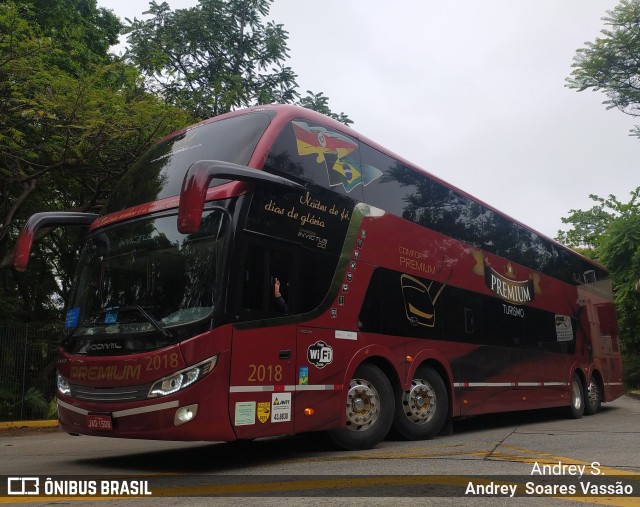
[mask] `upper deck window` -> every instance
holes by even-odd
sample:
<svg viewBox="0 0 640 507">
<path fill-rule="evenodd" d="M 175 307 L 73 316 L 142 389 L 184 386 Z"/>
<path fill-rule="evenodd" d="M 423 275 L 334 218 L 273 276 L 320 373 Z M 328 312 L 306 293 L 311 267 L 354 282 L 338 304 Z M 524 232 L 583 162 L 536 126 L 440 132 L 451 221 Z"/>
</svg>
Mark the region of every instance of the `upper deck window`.
<svg viewBox="0 0 640 507">
<path fill-rule="evenodd" d="M 257 144 L 270 122 L 270 117 L 263 113 L 251 113 L 197 126 L 155 145 L 136 162 L 115 188 L 108 202 L 106 212 L 109 213 L 140 204 L 155 201 L 180 194 L 182 182 L 187 169 L 195 162 L 201 160 L 219 160 L 244 165 L 248 163 Z M 228 181 L 213 179 L 211 186 L 219 185 Z"/>
<path fill-rule="evenodd" d="M 265 169 L 297 177 L 362 202 L 363 187 L 381 176 L 382 172 L 374 167 L 365 166 L 361 163 L 360 144 L 355 138 L 330 128 L 305 120 L 295 120 L 286 125 L 274 144 L 265 163 Z"/>
</svg>

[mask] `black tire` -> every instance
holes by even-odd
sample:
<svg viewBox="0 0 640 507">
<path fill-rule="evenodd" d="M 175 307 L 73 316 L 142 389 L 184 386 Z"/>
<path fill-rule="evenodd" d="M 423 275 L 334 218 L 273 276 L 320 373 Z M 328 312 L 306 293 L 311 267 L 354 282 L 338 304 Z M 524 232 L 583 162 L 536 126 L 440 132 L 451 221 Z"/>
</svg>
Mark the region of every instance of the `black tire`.
<svg viewBox="0 0 640 507">
<path fill-rule="evenodd" d="M 435 370 L 427 366 L 421 366 L 417 370 L 409 391 L 403 391 L 399 386 L 396 391 L 394 429 L 399 435 L 408 440 L 425 440 L 431 438 L 439 433 L 445 423 L 449 409 L 449 401 L 446 387 L 442 378 Z"/>
<path fill-rule="evenodd" d="M 357 368 L 351 381 L 345 402 L 347 423 L 345 427 L 327 432 L 332 440 L 342 447 L 349 450 L 357 450 L 370 449 L 386 437 L 393 421 L 394 401 L 393 389 L 388 379 L 380 369 L 370 363 L 363 363 Z"/>
<path fill-rule="evenodd" d="M 595 378 L 592 378 L 589 386 L 585 395 L 585 404 L 584 413 L 587 415 L 594 415 L 600 410 L 601 406 L 602 398 L 600 384 Z"/>
<path fill-rule="evenodd" d="M 570 399 L 571 403 L 569 409 L 569 414 L 571 418 L 580 419 L 584 413 L 585 409 L 585 403 L 584 386 L 579 376 L 574 373 L 571 383 L 570 390 Z"/>
</svg>

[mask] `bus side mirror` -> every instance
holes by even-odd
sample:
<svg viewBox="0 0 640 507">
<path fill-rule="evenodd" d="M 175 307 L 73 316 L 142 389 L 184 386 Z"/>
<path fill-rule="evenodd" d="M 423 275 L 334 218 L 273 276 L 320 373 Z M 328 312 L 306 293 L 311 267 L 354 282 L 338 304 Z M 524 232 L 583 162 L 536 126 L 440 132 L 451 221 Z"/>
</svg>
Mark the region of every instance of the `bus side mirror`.
<svg viewBox="0 0 640 507">
<path fill-rule="evenodd" d="M 77 212 L 43 212 L 34 214 L 30 217 L 20 233 L 16 244 L 14 262 L 14 268 L 19 271 L 24 271 L 28 263 L 30 253 L 36 233 L 41 229 L 47 227 L 54 227 L 66 225 L 90 225 L 98 216 L 97 214 Z"/>
<path fill-rule="evenodd" d="M 255 169 L 228 162 L 213 160 L 201 160 L 192 164 L 186 172 L 181 189 L 178 216 L 178 231 L 183 234 L 196 233 L 199 229 L 209 184 L 213 178 L 225 179 L 255 183 L 282 186 L 299 189 L 303 189 L 303 186 L 286 178 Z"/>
</svg>

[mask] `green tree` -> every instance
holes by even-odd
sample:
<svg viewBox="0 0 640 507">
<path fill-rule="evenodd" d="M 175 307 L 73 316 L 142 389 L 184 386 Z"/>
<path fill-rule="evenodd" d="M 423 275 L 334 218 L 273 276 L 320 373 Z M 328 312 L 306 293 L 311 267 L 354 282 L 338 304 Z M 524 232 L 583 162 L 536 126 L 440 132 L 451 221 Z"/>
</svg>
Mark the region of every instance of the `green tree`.
<svg viewBox="0 0 640 507">
<path fill-rule="evenodd" d="M 125 57 L 146 74 L 149 88 L 165 98 L 168 102 L 191 111 L 201 119 L 227 112 L 232 109 L 257 103 L 290 102 L 295 98 L 296 77 L 291 68 L 281 63 L 288 55 L 286 46 L 287 34 L 282 25 L 273 22 L 263 23 L 262 18 L 268 14 L 271 0 L 201 0 L 196 7 L 171 11 L 167 3 L 150 2 L 149 12 L 153 17 L 142 21 L 135 19 L 128 28 L 130 47 Z"/>
<path fill-rule="evenodd" d="M 125 29 L 130 46 L 125 55 L 126 60 L 137 66 L 145 75 L 147 88 L 173 105 L 192 112 L 199 120 L 225 113 L 237 108 L 259 104 L 278 103 L 296 103 L 329 115 L 346 124 L 354 123 L 343 113 L 333 115 L 328 106 L 328 98 L 321 93 L 308 92 L 309 96 L 299 100 L 295 73 L 285 62 L 288 56 L 287 33 L 282 24 L 264 21 L 274 0 L 200 0 L 196 7 L 172 11 L 167 3 L 151 1 L 147 12 L 151 17 L 143 20 L 133 19 Z"/>
<path fill-rule="evenodd" d="M 28 8 L 23 7 L 23 14 L 29 22 L 38 26 L 44 34 L 56 40 L 55 50 L 49 57 L 50 63 L 66 70 L 76 75 L 83 73 L 88 65 L 108 62 L 112 58 L 108 53 L 109 47 L 117 43 L 122 24 L 115 14 L 104 8 L 97 8 L 97 0 L 30 0 L 29 2 L 21 1 L 16 4 L 26 4 Z"/>
<path fill-rule="evenodd" d="M 609 268 L 614 288 L 622 341 L 626 346 L 625 367 L 625 379 L 630 384 L 640 386 L 640 232 L 638 194 L 640 188 L 632 192 L 632 199 L 625 205 L 612 196 L 604 200 L 594 195 L 589 196 L 598 203 L 588 211 L 571 210 L 569 218 L 562 220 L 573 227 L 567 232 L 559 232 L 558 239 L 572 246 L 583 246 L 585 254 L 593 257 Z M 567 86 L 578 91 L 602 91 L 607 97 L 604 103 L 608 109 L 616 108 L 629 115 L 636 117 L 640 116 L 640 0 L 621 0 L 619 4 L 604 17 L 605 27 L 601 32 L 601 36 L 577 50 Z M 640 138 L 640 126 L 636 125 L 630 134 Z"/>
<path fill-rule="evenodd" d="M 354 124 L 353 122 L 346 114 L 342 112 L 338 114 L 331 111 L 328 104 L 329 99 L 322 92 L 314 94 L 312 91 L 307 91 L 307 96 L 300 98 L 298 105 L 318 112 L 326 115 L 346 125 Z"/>
<path fill-rule="evenodd" d="M 0 317 L 21 320 L 46 320 L 59 318 L 60 303 L 67 295 L 77 252 L 78 237 L 71 231 L 56 231 L 46 236 L 35 251 L 30 270 L 21 274 L 9 269 L 13 260 L 13 245 L 22 224 L 34 212 L 48 210 L 66 210 L 87 211 L 99 209 L 106 195 L 133 160 L 157 138 L 190 122 L 188 116 L 144 92 L 139 73 L 133 68 L 111 58 L 106 51 L 113 34 L 111 16 L 97 14 L 94 1 L 59 0 L 51 3 L 51 17 L 67 18 L 67 25 L 49 26 L 49 18 L 30 3 L 16 0 L 0 4 L 0 193 Z M 109 19 L 104 33 L 101 22 Z"/>
<path fill-rule="evenodd" d="M 598 259 L 609 268 L 612 283 L 615 289 L 614 296 L 617 309 L 622 340 L 628 350 L 635 353 L 640 353 L 640 295 L 638 291 L 640 284 L 640 214 L 636 206 L 636 212 L 627 214 L 618 217 L 611 222 L 600 240 L 600 244 L 598 248 Z"/>
<path fill-rule="evenodd" d="M 567 81 L 567 86 L 578 91 L 591 90 L 604 92 L 607 98 L 604 102 L 608 108 L 617 108 L 627 114 L 640 117 L 640 0 L 621 0 L 619 4 L 603 18 L 606 28 L 601 31 L 602 36 L 597 38 L 594 42 L 587 42 L 584 48 L 578 49 L 574 58 L 573 69 Z M 636 126 L 632 131 L 633 135 L 640 137 L 640 127 Z"/>
<path fill-rule="evenodd" d="M 637 210 L 637 191 L 632 194 L 632 200 L 628 203 L 622 203 L 613 195 L 603 198 L 593 194 L 589 196 L 591 200 L 598 203 L 587 211 L 573 209 L 569 211 L 569 216 L 561 218 L 562 223 L 572 226 L 566 231 L 558 231 L 557 239 L 564 244 L 572 248 L 579 249 L 590 257 L 597 257 L 597 251 L 602 235 L 616 218 L 627 215 Z"/>
<path fill-rule="evenodd" d="M 614 290 L 614 297 L 618 314 L 621 340 L 628 353 L 640 354 L 640 287 L 640 186 L 630 193 L 631 199 L 625 204 L 612 195 L 605 199 L 594 195 L 590 196 L 597 204 L 588 210 L 571 210 L 568 218 L 562 218 L 562 222 L 572 227 L 567 231 L 559 231 L 557 239 L 571 247 L 585 247 L 588 255 L 608 268 Z"/>
</svg>

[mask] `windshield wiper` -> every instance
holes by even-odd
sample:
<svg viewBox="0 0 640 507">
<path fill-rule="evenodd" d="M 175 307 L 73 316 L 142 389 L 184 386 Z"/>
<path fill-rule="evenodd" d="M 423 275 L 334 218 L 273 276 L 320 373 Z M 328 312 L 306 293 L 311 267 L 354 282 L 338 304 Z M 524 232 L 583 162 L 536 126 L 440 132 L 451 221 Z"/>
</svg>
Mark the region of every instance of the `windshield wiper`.
<svg viewBox="0 0 640 507">
<path fill-rule="evenodd" d="M 150 323 L 167 338 L 171 338 L 172 336 L 170 332 L 165 328 L 154 318 L 139 305 L 131 305 L 129 306 L 123 306 L 117 308 L 118 312 L 136 310 L 144 316 L 146 320 Z"/>
</svg>

